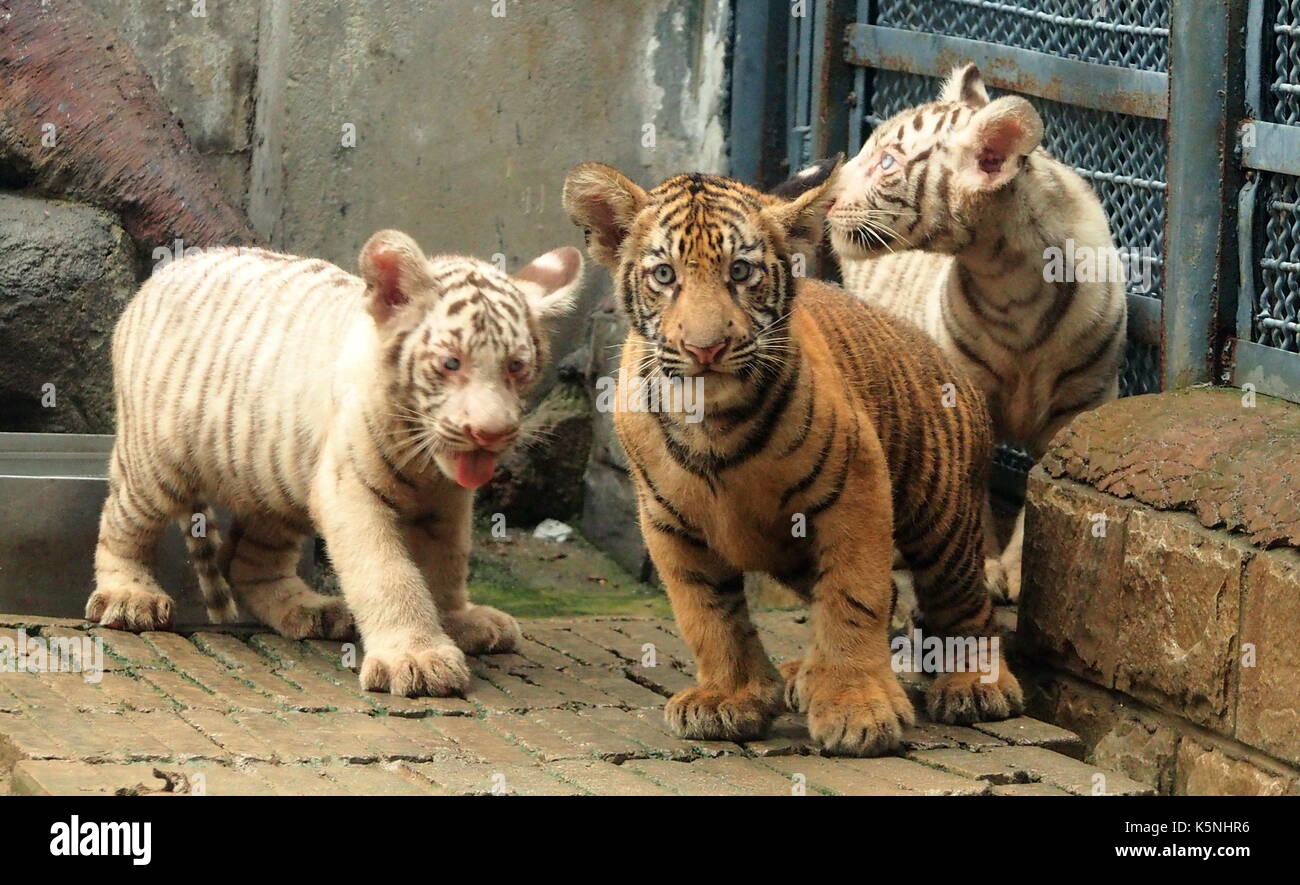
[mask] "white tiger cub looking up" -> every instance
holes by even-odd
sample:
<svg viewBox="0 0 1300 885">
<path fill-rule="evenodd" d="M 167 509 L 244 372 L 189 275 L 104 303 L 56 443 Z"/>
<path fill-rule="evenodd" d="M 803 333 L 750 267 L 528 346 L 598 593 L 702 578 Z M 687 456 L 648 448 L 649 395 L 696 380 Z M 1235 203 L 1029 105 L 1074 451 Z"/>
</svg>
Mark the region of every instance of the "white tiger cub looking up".
<svg viewBox="0 0 1300 885">
<path fill-rule="evenodd" d="M 1115 398 L 1126 336 L 1126 295 L 1106 214 L 1097 196 L 1081 176 L 1039 147 L 1044 125 L 1031 103 L 1016 95 L 990 101 L 976 66 L 955 69 L 937 101 L 905 110 L 878 126 L 855 158 L 843 166 L 827 220 L 832 245 L 841 265 L 846 289 L 922 326 L 987 394 L 997 440 L 1020 443 L 1037 459 L 1055 434 L 1077 414 Z M 1014 600 L 1019 595 L 1023 510 L 1001 558 L 991 537 L 989 575 Z M 1051 273 L 1054 257 L 1064 254 L 1079 262 L 1061 274 Z M 816 183 L 815 172 L 786 183 L 801 189 Z"/>
<path fill-rule="evenodd" d="M 252 249 L 216 249 L 172 263 L 146 281 L 117 324 L 112 345 L 118 426 L 95 560 L 96 589 L 87 603 L 87 619 L 135 631 L 167 628 L 172 620 L 172 599 L 155 583 L 150 564 L 157 539 L 170 519 L 182 523 L 211 617 L 218 622 L 234 616 L 230 585 L 241 608 L 287 637 L 346 638 L 357 626 L 364 644 L 361 687 L 406 695 L 462 692 L 470 680 L 463 652 L 509 651 L 520 635 L 512 616 L 468 601 L 466 590 L 473 490 L 493 477 L 494 461 L 519 432 L 522 395 L 536 379 L 549 353 L 541 319 L 570 310 L 583 265 L 579 251 L 569 246 L 544 254 L 512 276 L 483 261 L 459 256 L 426 257 L 411 238 L 394 230 L 373 234 L 360 253 L 360 279 L 329 263 Z M 296 574 L 302 541 L 313 529 L 323 535 L 345 599 L 316 594 Z M 221 554 L 208 502 L 230 510 L 234 522 Z M 193 513 L 207 514 L 207 538 L 189 532 Z"/>
</svg>

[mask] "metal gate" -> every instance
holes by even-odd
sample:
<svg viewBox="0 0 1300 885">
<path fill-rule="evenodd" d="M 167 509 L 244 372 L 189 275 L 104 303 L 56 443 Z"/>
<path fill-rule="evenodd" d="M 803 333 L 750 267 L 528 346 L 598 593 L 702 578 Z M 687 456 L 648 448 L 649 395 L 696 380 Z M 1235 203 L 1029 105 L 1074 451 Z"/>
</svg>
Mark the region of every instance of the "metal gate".
<svg viewBox="0 0 1300 885">
<path fill-rule="evenodd" d="M 854 154 L 874 125 L 903 108 L 935 98 L 941 78 L 961 62 L 977 62 L 993 95 L 1011 91 L 1028 97 L 1045 120 L 1045 146 L 1090 181 L 1107 209 L 1118 246 L 1145 257 L 1145 266 L 1129 283 L 1129 344 L 1121 380 L 1123 395 L 1146 393 L 1204 382 L 1251 384 L 1261 392 L 1300 401 L 1300 0 L 777 0 L 737 4 L 732 120 L 733 174 L 767 184 L 812 160 L 842 150 Z M 773 127 L 786 135 L 778 149 L 770 140 Z M 782 65 L 772 63 L 774 44 L 783 48 Z M 755 65 L 760 45 L 767 61 Z"/>
</svg>

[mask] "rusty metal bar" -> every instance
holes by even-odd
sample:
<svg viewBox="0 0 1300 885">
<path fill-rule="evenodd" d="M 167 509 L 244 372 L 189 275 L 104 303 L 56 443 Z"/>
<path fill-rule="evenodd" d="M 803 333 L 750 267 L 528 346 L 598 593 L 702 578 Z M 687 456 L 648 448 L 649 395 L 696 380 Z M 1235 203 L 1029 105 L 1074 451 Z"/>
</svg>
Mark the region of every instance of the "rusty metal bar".
<svg viewBox="0 0 1300 885">
<path fill-rule="evenodd" d="M 1066 104 L 1150 118 L 1169 119 L 1169 87 L 1167 74 L 1079 61 L 1030 50 L 962 38 L 859 23 L 848 27 L 845 57 L 852 64 L 925 76 L 946 76 L 954 67 L 969 62 L 977 63 L 986 82 L 994 86 Z"/>
</svg>

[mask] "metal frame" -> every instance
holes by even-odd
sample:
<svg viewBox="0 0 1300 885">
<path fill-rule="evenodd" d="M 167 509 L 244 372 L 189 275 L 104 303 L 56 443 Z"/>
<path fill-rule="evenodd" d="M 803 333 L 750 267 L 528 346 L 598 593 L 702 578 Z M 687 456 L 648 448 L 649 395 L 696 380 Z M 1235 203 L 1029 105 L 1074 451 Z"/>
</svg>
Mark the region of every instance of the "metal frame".
<svg viewBox="0 0 1300 885">
<path fill-rule="evenodd" d="M 1237 304 L 1235 314 L 1235 338 L 1230 342 L 1233 360 L 1230 376 L 1234 385 L 1252 384 L 1258 392 L 1300 402 L 1300 355 L 1253 342 L 1254 312 L 1257 296 L 1256 275 L 1262 263 L 1257 254 L 1261 244 L 1255 228 L 1258 209 L 1259 172 L 1274 173 L 1300 177 L 1300 127 L 1254 119 L 1264 113 L 1266 92 L 1263 78 L 1266 55 L 1265 42 L 1270 35 L 1265 21 L 1272 5 L 1265 0 L 1249 0 L 1246 16 L 1244 56 L 1244 106 L 1235 144 L 1242 170 L 1251 176 L 1240 189 L 1238 198 L 1237 253 Z"/>
</svg>

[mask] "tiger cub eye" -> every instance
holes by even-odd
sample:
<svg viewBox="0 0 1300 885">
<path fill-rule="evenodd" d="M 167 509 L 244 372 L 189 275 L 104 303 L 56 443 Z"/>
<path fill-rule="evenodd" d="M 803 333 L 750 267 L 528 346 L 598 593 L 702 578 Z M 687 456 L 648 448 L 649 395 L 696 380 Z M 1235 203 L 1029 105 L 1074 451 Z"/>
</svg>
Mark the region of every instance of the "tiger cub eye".
<svg viewBox="0 0 1300 885">
<path fill-rule="evenodd" d="M 740 283 L 744 282 L 750 278 L 753 272 L 754 268 L 752 264 L 745 260 L 741 259 L 733 262 L 730 269 L 730 277 L 733 282 Z"/>
<path fill-rule="evenodd" d="M 671 285 L 675 280 L 675 272 L 671 265 L 665 264 L 659 264 L 653 268 L 652 274 L 656 282 L 662 285 Z"/>
</svg>

